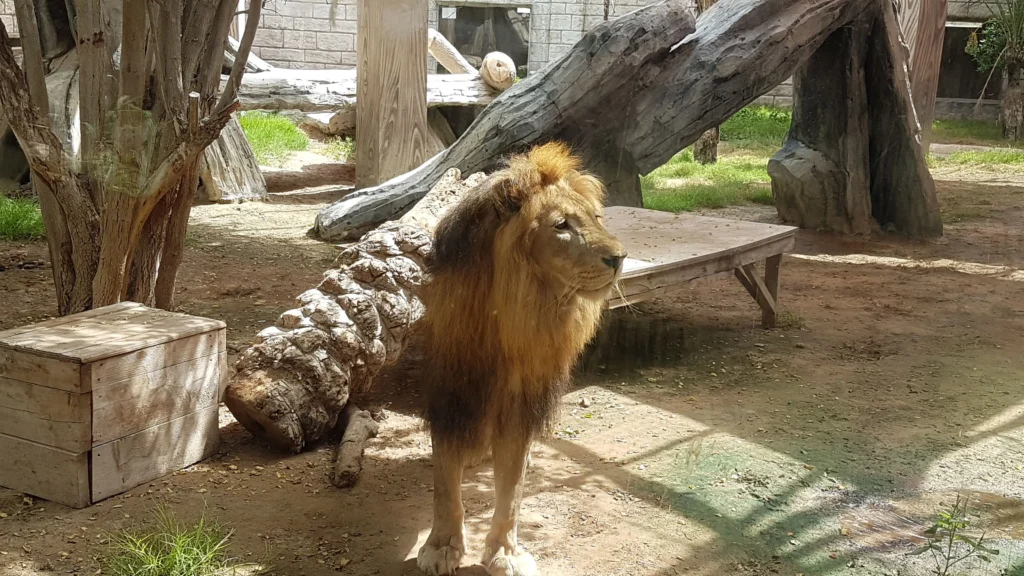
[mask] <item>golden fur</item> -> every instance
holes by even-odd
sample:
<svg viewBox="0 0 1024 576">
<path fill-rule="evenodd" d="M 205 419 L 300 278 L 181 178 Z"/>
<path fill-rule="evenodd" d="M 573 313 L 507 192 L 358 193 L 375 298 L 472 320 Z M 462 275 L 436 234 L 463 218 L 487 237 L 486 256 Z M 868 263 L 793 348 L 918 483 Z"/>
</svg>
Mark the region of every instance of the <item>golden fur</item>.
<svg viewBox="0 0 1024 576">
<path fill-rule="evenodd" d="M 429 395 L 427 411 L 434 447 L 435 475 L 435 521 L 431 536 L 420 553 L 420 568 L 430 574 L 453 574 L 463 552 L 459 488 L 462 466 L 488 450 L 493 450 L 498 504 L 483 561 L 492 574 L 524 575 L 532 573 L 532 560 L 517 551 L 515 529 L 522 475 L 531 440 L 543 429 L 568 381 L 572 366 L 597 329 L 605 300 L 617 279 L 625 253 L 622 246 L 602 225 L 604 187 L 596 178 L 580 171 L 580 162 L 564 144 L 550 143 L 511 159 L 506 167 L 473 191 L 439 222 L 428 272 L 431 278 L 422 295 L 427 310 L 423 322 Z"/>
</svg>

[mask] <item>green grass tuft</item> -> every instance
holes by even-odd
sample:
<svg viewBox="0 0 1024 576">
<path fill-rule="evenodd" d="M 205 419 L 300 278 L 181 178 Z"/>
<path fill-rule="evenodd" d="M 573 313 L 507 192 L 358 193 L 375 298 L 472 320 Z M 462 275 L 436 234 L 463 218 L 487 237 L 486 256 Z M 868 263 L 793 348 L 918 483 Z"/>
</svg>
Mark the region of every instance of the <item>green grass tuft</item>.
<svg viewBox="0 0 1024 576">
<path fill-rule="evenodd" d="M 309 147 L 310 142 L 308 136 L 303 132 L 289 119 L 278 114 L 271 114 L 263 112 L 247 112 L 239 116 L 241 125 L 259 164 L 267 166 L 280 166 L 285 162 L 291 152 L 304 151 Z"/>
<path fill-rule="evenodd" d="M 704 166 L 694 161 L 691 150 L 687 149 L 674 157 L 666 164 L 642 179 L 645 206 L 652 209 L 675 212 L 720 208 L 735 204 L 750 203 L 773 205 L 774 200 L 768 187 L 769 179 L 766 169 L 768 157 L 745 155 L 722 156 L 716 164 Z"/>
<path fill-rule="evenodd" d="M 158 508 L 155 513 L 156 525 L 152 530 L 123 531 L 111 537 L 111 548 L 105 560 L 103 573 L 115 576 L 226 576 L 234 574 L 256 574 L 264 572 L 259 565 L 240 565 L 227 555 L 227 547 L 231 533 L 201 517 L 194 525 L 187 525 L 179 521 L 166 508 Z"/>
<path fill-rule="evenodd" d="M 317 145 L 316 150 L 319 154 L 340 162 L 352 162 L 354 159 L 355 143 L 351 138 L 342 138 L 336 137 L 327 140 Z"/>
<path fill-rule="evenodd" d="M 933 124 L 931 141 L 949 144 L 976 145 L 1005 145 L 1009 144 L 1003 139 L 999 126 L 993 122 L 988 122 L 973 120 L 936 120 Z"/>
<path fill-rule="evenodd" d="M 1009 148 L 998 148 L 989 150 L 956 152 L 945 157 L 929 156 L 929 164 L 934 167 L 951 166 L 976 167 L 1017 166 L 1024 166 L 1024 150 Z"/>
<path fill-rule="evenodd" d="M 792 114 L 789 110 L 765 106 L 752 106 L 742 109 L 724 123 L 721 127 L 721 139 L 731 147 L 745 150 L 749 153 L 755 150 L 763 151 L 767 155 L 775 153 L 781 146 L 791 124 Z"/>
<path fill-rule="evenodd" d="M 41 212 L 38 203 L 31 199 L 9 199 L 0 195 L 0 239 L 13 241 L 34 240 L 43 238 L 45 234 Z"/>
</svg>

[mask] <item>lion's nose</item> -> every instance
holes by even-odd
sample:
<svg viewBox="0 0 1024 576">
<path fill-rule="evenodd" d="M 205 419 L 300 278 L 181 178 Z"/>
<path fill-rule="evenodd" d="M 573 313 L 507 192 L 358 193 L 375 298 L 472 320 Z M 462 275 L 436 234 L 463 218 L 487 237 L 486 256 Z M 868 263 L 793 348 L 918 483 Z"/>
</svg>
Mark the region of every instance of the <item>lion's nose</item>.
<svg viewBox="0 0 1024 576">
<path fill-rule="evenodd" d="M 618 270 L 622 262 L 625 257 L 624 253 L 605 257 L 601 259 L 606 265 L 613 269 Z"/>
</svg>

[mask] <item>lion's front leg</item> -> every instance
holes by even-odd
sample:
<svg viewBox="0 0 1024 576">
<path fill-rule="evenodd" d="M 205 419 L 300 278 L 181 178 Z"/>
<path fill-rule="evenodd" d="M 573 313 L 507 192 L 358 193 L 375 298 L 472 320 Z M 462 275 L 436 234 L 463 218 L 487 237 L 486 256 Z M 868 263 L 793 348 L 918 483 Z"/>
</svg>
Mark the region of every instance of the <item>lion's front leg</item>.
<svg viewBox="0 0 1024 576">
<path fill-rule="evenodd" d="M 501 433 L 497 432 L 493 447 L 496 505 L 491 529 L 486 539 L 486 546 L 482 561 L 491 576 L 533 576 L 536 571 L 535 562 L 531 555 L 518 548 L 517 527 L 524 480 L 532 437 L 527 431 Z"/>
<path fill-rule="evenodd" d="M 462 449 L 434 434 L 432 438 L 433 448 L 434 494 L 434 517 L 431 531 L 425 543 L 418 552 L 417 565 L 421 571 L 431 576 L 441 576 L 454 575 L 460 564 L 465 553 L 464 534 L 464 511 L 461 495 L 461 484 L 465 456 Z"/>
</svg>

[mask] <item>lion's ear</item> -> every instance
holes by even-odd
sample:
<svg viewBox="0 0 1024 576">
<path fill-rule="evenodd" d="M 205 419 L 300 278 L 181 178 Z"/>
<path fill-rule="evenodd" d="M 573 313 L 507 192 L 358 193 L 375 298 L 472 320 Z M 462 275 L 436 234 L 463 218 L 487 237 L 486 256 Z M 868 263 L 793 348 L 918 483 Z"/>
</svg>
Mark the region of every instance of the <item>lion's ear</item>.
<svg viewBox="0 0 1024 576">
<path fill-rule="evenodd" d="M 472 190 L 445 215 L 439 223 L 434 235 L 432 267 L 435 271 L 457 268 L 476 266 L 490 257 L 495 234 L 502 221 L 502 214 L 507 209 L 497 201 L 500 196 L 496 189 L 500 184 L 500 179 L 493 176 Z"/>
</svg>

